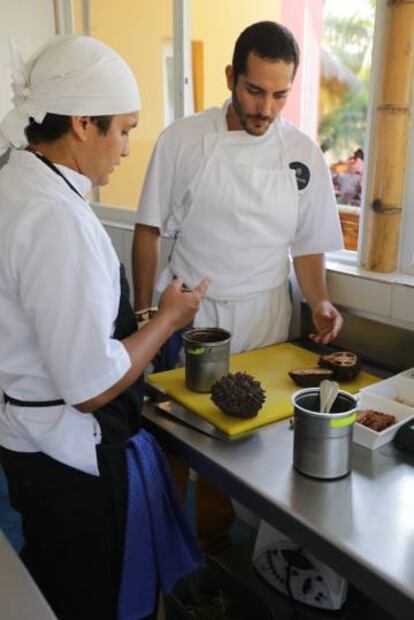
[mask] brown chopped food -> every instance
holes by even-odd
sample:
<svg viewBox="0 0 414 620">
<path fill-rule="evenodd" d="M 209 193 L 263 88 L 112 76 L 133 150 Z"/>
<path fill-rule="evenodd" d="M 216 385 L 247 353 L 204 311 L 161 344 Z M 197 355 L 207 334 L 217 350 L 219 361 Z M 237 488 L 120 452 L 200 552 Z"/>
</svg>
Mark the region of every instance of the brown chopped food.
<svg viewBox="0 0 414 620">
<path fill-rule="evenodd" d="M 360 365 L 359 360 L 356 354 L 348 351 L 343 351 L 330 354 L 323 355 L 319 358 L 318 365 L 321 367 L 333 370 L 333 378 L 339 381 L 349 381 L 354 379 L 360 372 Z"/>
<path fill-rule="evenodd" d="M 303 387 L 312 387 L 319 386 L 322 380 L 326 379 L 328 380 L 332 379 L 333 374 L 333 370 L 326 368 L 317 367 L 313 368 L 303 368 L 291 370 L 289 373 L 290 377 L 296 385 Z"/>
<path fill-rule="evenodd" d="M 357 418 L 357 422 L 375 431 L 379 432 L 384 430 L 392 425 L 396 422 L 396 418 L 394 415 L 381 413 L 374 410 L 363 410 L 358 413 Z"/>
<path fill-rule="evenodd" d="M 226 415 L 243 418 L 250 418 L 256 416 L 265 401 L 265 393 L 260 383 L 247 373 L 241 372 L 234 373 L 236 374 L 229 373 L 216 382 L 212 387 L 211 396 L 212 400 Z"/>
</svg>

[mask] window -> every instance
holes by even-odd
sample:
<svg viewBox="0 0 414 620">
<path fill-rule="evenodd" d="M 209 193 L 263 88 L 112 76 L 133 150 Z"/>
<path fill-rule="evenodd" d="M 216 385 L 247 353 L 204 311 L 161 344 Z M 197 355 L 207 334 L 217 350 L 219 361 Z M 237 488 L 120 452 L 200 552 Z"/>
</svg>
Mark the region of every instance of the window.
<svg viewBox="0 0 414 620">
<path fill-rule="evenodd" d="M 302 62 L 284 114 L 286 118 L 320 141 L 336 179 L 340 214 L 349 249 L 356 250 L 358 238 L 367 234 L 359 232 L 361 169 L 370 160 L 365 138 L 371 123 L 365 121 L 372 30 L 375 13 L 383 20 L 388 7 L 386 0 L 349 0 L 346 4 L 332 0 L 261 0 L 253 5 L 249 0 L 229 0 L 225 2 L 197 0 L 160 0 L 140 2 L 128 0 L 128 19 L 120 15 L 115 2 L 102 3 L 95 0 L 77 0 L 74 4 L 78 12 L 87 13 L 89 31 L 117 49 L 134 68 L 140 84 L 143 100 L 142 120 L 136 134 L 132 136 L 132 155 L 117 172 L 107 187 L 101 189 L 101 203 L 135 208 L 149 157 L 156 139 L 163 128 L 172 119 L 171 82 L 171 64 L 179 60 L 172 58 L 172 49 L 186 57 L 181 74 L 174 63 L 174 116 L 221 104 L 228 95 L 223 68 L 230 61 L 235 38 L 246 25 L 261 19 L 272 19 L 286 24 L 294 33 L 302 48 Z M 404 238 L 401 253 L 401 266 L 407 272 L 413 272 L 414 243 L 409 232 L 414 224 L 414 182 L 408 178 L 403 228 Z M 329 80 L 338 89 L 321 95 L 321 119 L 319 136 L 313 114 L 319 81 L 319 68 L 315 69 L 315 52 L 319 55 L 322 11 L 325 6 L 326 36 L 330 33 L 331 47 L 321 67 L 322 87 L 326 91 Z M 351 42 L 345 46 L 333 33 L 334 21 L 329 12 L 332 6 L 341 10 L 343 36 Z M 181 28 L 174 27 L 174 6 L 175 13 L 180 12 L 182 20 Z M 382 61 L 381 49 L 377 49 L 375 60 L 377 74 Z M 359 252 L 367 246 L 363 241 Z M 177 37 L 174 44 L 173 29 Z"/>
<path fill-rule="evenodd" d="M 322 149 L 329 164 L 337 198 L 346 249 L 357 251 L 359 227 L 366 138 L 366 124 L 373 35 L 375 16 L 375 0 L 351 0 L 346 3 L 339 3 L 334 0 L 326 0 L 324 8 L 321 53 L 320 110 L 319 139 Z"/>
</svg>

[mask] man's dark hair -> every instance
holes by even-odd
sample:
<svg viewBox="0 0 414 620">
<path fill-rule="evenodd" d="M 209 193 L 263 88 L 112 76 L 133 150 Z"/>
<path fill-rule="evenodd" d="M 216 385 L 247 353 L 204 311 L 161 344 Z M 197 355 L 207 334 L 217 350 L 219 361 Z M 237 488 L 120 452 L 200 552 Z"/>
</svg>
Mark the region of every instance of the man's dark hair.
<svg viewBox="0 0 414 620">
<path fill-rule="evenodd" d="M 70 130 L 71 124 L 71 116 L 47 113 L 42 123 L 38 123 L 31 117 L 29 124 L 25 129 L 25 133 L 29 143 L 33 144 L 46 143 L 51 143 L 58 139 Z M 91 120 L 96 126 L 100 134 L 104 135 L 108 132 L 113 116 L 90 116 Z"/>
<path fill-rule="evenodd" d="M 239 74 L 246 74 L 247 66 L 247 59 L 250 52 L 253 52 L 261 58 L 273 61 L 281 60 L 289 64 L 293 62 L 295 75 L 299 62 L 299 47 L 292 33 L 285 27 L 275 22 L 269 21 L 262 21 L 253 24 L 245 29 L 239 36 L 235 45 L 232 62 L 234 81 L 236 85 Z"/>
</svg>

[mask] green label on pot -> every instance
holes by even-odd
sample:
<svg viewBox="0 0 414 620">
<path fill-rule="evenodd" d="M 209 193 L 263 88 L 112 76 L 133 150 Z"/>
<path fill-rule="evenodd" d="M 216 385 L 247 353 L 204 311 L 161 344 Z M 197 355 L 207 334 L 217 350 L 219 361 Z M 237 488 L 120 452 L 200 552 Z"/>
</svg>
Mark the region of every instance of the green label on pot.
<svg viewBox="0 0 414 620">
<path fill-rule="evenodd" d="M 356 413 L 354 413 L 346 417 L 337 419 L 331 419 L 330 422 L 330 426 L 333 427 L 342 427 L 347 426 L 353 424 L 356 419 Z"/>
<path fill-rule="evenodd" d="M 204 347 L 199 347 L 197 348 L 188 348 L 187 351 L 190 354 L 195 355 L 199 355 L 203 354 L 205 350 Z"/>
</svg>

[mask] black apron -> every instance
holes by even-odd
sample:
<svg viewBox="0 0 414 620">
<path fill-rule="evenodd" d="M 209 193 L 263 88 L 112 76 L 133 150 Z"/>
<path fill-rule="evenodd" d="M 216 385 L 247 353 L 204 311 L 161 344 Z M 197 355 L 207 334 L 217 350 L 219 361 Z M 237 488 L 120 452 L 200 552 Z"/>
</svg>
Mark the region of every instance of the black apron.
<svg viewBox="0 0 414 620">
<path fill-rule="evenodd" d="M 101 426 L 102 442 L 96 446 L 100 477 L 93 476 L 63 464 L 42 453 L 21 453 L 0 448 L 0 457 L 8 482 L 11 505 L 21 514 L 25 543 L 20 556 L 59 619 L 64 620 L 115 620 L 116 616 L 124 543 L 127 503 L 127 482 L 125 448 L 127 440 L 138 431 L 143 401 L 144 383 L 142 375 L 138 380 L 112 401 L 93 413 Z M 136 321 L 129 299 L 129 287 L 122 264 L 120 270 L 121 294 L 114 335 L 118 339 L 123 339 L 137 331 Z M 77 193 L 75 189 L 53 164 L 43 160 Z"/>
<path fill-rule="evenodd" d="M 141 375 L 133 384 L 113 400 L 102 408 L 93 413 L 100 424 L 105 442 L 126 442 L 129 437 L 133 435 L 139 430 L 144 394 L 144 375 Z M 120 279 L 121 289 L 119 309 L 115 324 L 114 338 L 121 341 L 137 331 L 137 324 L 132 307 L 129 300 L 129 286 L 125 274 L 124 266 L 120 264 Z"/>
</svg>

